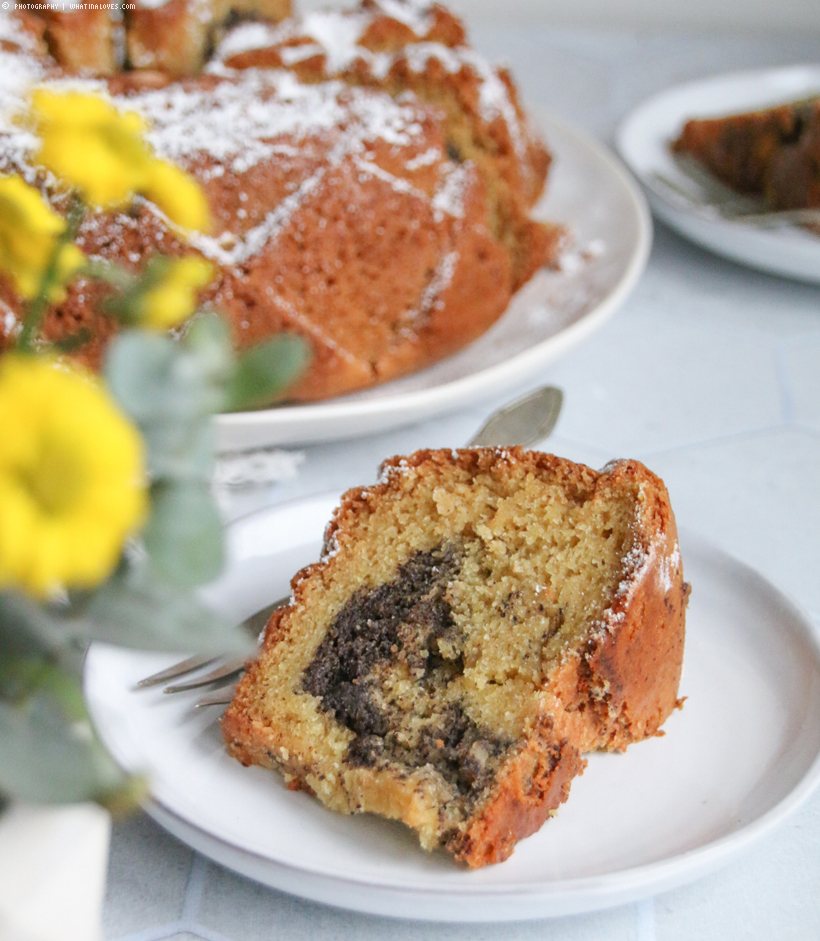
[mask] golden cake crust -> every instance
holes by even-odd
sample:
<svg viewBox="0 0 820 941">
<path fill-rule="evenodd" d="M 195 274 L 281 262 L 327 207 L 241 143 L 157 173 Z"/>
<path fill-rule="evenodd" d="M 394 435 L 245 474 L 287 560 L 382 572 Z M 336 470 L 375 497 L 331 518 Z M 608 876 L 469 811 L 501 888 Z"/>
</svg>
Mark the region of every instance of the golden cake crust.
<svg viewBox="0 0 820 941">
<path fill-rule="evenodd" d="M 103 8 L 102 4 L 82 4 L 78 1 L 73 7 L 71 3 L 60 9 L 43 4 L 31 12 L 23 10 L 13 12 L 15 19 L 27 17 L 37 21 L 45 44 L 53 58 L 66 73 L 88 77 L 110 77 L 125 69 L 159 70 L 173 77 L 190 76 L 200 71 L 228 25 L 240 20 L 278 22 L 291 14 L 291 0 L 141 0 L 127 4 L 124 10 Z"/>
<path fill-rule="evenodd" d="M 517 841 L 536 831 L 567 796 L 572 778 L 586 766 L 582 754 L 595 749 L 618 750 L 660 732 L 660 726 L 678 704 L 688 586 L 684 583 L 674 519 L 664 484 L 637 461 L 620 461 L 599 472 L 552 456 L 515 449 L 477 449 L 456 451 L 427 451 L 385 462 L 380 484 L 347 492 L 326 531 L 322 560 L 296 574 L 291 604 L 273 614 L 259 659 L 251 663 L 221 724 L 229 752 L 245 764 L 257 764 L 283 771 L 290 787 L 307 789 L 331 808 L 345 812 L 370 811 L 401 819 L 418 830 L 424 846 L 442 845 L 471 868 L 507 859 Z M 503 761 L 490 788 L 462 827 L 444 831 L 430 809 L 429 780 L 421 773 L 391 778 L 369 767 L 347 768 L 342 760 L 334 783 L 316 773 L 317 755 L 286 703 L 289 694 L 270 686 L 281 652 L 293 642 L 301 615 L 332 589 L 354 554 L 367 554 L 364 541 L 370 518 L 403 494 L 433 492 L 491 478 L 506 493 L 534 478 L 555 483 L 580 502 L 605 498 L 608 491 L 635 493 L 637 529 L 616 591 L 583 643 L 560 650 L 532 690 L 530 712 L 520 742 Z M 439 494 L 445 513 L 448 496 Z M 382 514 L 378 526 L 389 526 Z"/>
</svg>

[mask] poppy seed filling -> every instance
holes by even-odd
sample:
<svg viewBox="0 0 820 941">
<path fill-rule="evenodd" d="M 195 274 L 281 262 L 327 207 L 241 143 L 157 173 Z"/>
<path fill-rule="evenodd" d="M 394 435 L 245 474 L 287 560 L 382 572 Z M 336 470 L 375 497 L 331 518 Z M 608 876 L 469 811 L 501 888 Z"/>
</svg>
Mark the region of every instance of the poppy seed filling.
<svg viewBox="0 0 820 941">
<path fill-rule="evenodd" d="M 417 551 L 398 570 L 395 578 L 374 588 L 358 589 L 339 612 L 303 676 L 302 690 L 321 699 L 321 709 L 354 733 L 345 758 L 353 765 L 367 767 L 391 765 L 407 770 L 430 765 L 461 797 L 476 798 L 488 782 L 500 756 L 513 744 L 482 728 L 467 715 L 460 700 L 447 695 L 450 681 L 463 674 L 462 638 L 447 597 L 447 584 L 458 575 L 461 561 L 458 546 L 452 542 L 428 551 Z"/>
</svg>

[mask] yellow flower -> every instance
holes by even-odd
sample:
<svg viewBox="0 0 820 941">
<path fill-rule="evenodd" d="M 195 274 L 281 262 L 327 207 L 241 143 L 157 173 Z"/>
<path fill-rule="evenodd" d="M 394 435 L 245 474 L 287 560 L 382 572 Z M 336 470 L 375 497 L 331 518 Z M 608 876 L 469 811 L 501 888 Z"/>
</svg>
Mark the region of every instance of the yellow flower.
<svg viewBox="0 0 820 941">
<path fill-rule="evenodd" d="M 209 205 L 202 189 L 192 177 L 173 164 L 159 160 L 153 160 L 148 181 L 143 191 L 144 195 L 162 209 L 166 216 L 182 228 L 206 233 L 211 226 Z"/>
<path fill-rule="evenodd" d="M 136 193 L 144 194 L 155 203 L 171 221 L 184 228 L 205 231 L 209 226 L 208 204 L 199 185 L 180 169 L 156 157 L 143 137 L 147 128 L 143 119 L 135 112 L 121 111 L 100 96 L 75 91 L 57 92 L 41 88 L 31 93 L 33 126 L 42 143 L 36 159 L 59 178 L 79 190 L 86 201 L 95 206 L 111 209 L 126 206 Z"/>
<path fill-rule="evenodd" d="M 79 92 L 59 93 L 39 88 L 31 96 L 36 130 L 42 143 L 36 160 L 53 172 L 56 176 L 78 188 L 89 203 L 108 208 L 122 206 L 132 198 L 134 192 L 143 188 L 153 156 L 142 136 L 146 129 L 144 121 L 134 112 L 121 112 L 100 97 Z"/>
<path fill-rule="evenodd" d="M 139 325 L 148 329 L 165 330 L 178 325 L 195 311 L 198 290 L 205 286 L 213 279 L 215 272 L 214 265 L 199 256 L 188 256 L 183 258 L 171 260 L 159 283 L 140 296 L 136 304 L 135 316 Z"/>
<path fill-rule="evenodd" d="M 9 354 L 0 360 L 0 410 L 4 428 L 0 438 L 0 588 L 19 588 L 43 597 L 59 586 L 92 587 L 105 579 L 116 565 L 125 539 L 142 525 L 148 507 L 142 441 L 134 426 L 121 414 L 98 380 L 78 367 L 61 365 L 50 359 Z"/>
<path fill-rule="evenodd" d="M 44 274 L 52 257 L 57 240 L 66 228 L 66 220 L 52 209 L 37 190 L 18 177 L 0 175 L 0 270 L 10 277 L 17 292 L 28 300 L 37 295 Z M 85 264 L 85 256 L 75 244 L 67 243 L 60 251 L 57 261 L 57 276 L 47 299 L 53 303 L 65 298 L 64 285 L 76 271 Z"/>
</svg>

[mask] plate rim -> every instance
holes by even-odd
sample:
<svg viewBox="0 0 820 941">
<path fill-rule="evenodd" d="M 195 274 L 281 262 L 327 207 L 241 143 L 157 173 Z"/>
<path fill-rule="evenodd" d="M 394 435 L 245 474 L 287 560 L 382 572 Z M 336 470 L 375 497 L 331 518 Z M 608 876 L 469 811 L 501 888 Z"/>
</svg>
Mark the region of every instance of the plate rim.
<svg viewBox="0 0 820 941">
<path fill-rule="evenodd" d="M 766 250 L 774 248 L 783 253 L 784 244 L 775 231 L 749 226 L 738 220 L 702 216 L 672 202 L 648 178 L 644 168 L 633 157 L 632 134 L 646 119 L 646 114 L 656 109 L 667 100 L 687 95 L 707 93 L 720 85 L 771 81 L 780 76 L 805 76 L 805 83 L 813 82 L 820 91 L 820 64 L 806 62 L 764 68 L 734 70 L 671 85 L 640 101 L 618 122 L 614 136 L 615 150 L 640 183 L 655 215 L 689 240 L 720 256 L 754 269 L 808 283 L 820 283 L 820 264 L 811 265 L 797 257 L 778 260 Z M 752 101 L 737 108 L 750 110 L 756 105 Z M 806 242 L 803 247 L 814 255 L 814 245 Z M 676 115 L 679 127 L 688 115 Z M 703 108 L 705 116 L 710 117 L 709 106 L 706 102 Z M 820 261 L 820 237 L 815 251 Z M 764 98 L 759 101 L 760 107 L 768 107 Z M 663 143 L 653 134 L 652 143 Z"/>
<path fill-rule="evenodd" d="M 738 829 L 702 845 L 664 859 L 603 874 L 537 883 L 493 885 L 478 883 L 432 887 L 414 882 L 383 881 L 280 860 L 237 845 L 184 817 L 160 799 L 150 795 L 142 806 L 160 825 L 213 860 L 262 884 L 325 904 L 361 912 L 392 917 L 457 922 L 485 922 L 562 916 L 600 909 L 642 898 L 686 883 L 726 864 L 802 806 L 820 783 L 820 747 L 799 780 L 776 804 Z M 820 680 L 820 630 L 802 608 L 767 577 L 688 527 L 679 527 L 681 541 L 692 552 L 716 558 L 743 577 L 750 577 L 791 615 L 791 629 L 798 627 L 802 639 L 814 651 L 814 675 Z M 337 502 L 341 491 L 333 490 L 295 498 L 239 517 L 227 528 L 240 541 L 243 528 L 303 504 Z M 437 903 L 430 913 L 401 909 L 401 903 L 411 906 L 422 896 Z M 488 906 L 505 899 L 523 906 L 519 911 L 494 914 Z M 470 911 L 441 912 L 442 902 L 470 902 Z M 89 656 L 83 669 L 83 691 L 87 691 Z"/>
<path fill-rule="evenodd" d="M 615 313 L 635 288 L 647 265 L 653 239 L 652 217 L 645 194 L 617 154 L 593 136 L 546 109 L 536 107 L 528 110 L 538 128 L 548 136 L 551 127 L 592 153 L 618 181 L 628 199 L 636 224 L 636 239 L 629 260 L 615 286 L 603 300 L 580 318 L 551 336 L 501 362 L 459 378 L 430 387 L 361 402 L 344 402 L 334 399 L 316 403 L 217 415 L 215 419 L 217 446 L 219 451 L 242 450 L 237 437 L 244 431 L 249 437 L 270 438 L 270 444 L 305 444 L 356 437 L 355 432 L 340 432 L 337 438 L 326 435 L 317 437 L 304 429 L 305 424 L 316 425 L 346 417 L 383 419 L 392 415 L 396 420 L 379 427 L 383 430 L 409 423 L 424 415 L 441 415 L 458 407 L 472 396 L 481 395 L 487 397 L 519 384 L 523 369 L 529 375 L 533 370 L 578 343 Z M 261 434 L 272 421 L 280 432 L 272 436 Z"/>
</svg>

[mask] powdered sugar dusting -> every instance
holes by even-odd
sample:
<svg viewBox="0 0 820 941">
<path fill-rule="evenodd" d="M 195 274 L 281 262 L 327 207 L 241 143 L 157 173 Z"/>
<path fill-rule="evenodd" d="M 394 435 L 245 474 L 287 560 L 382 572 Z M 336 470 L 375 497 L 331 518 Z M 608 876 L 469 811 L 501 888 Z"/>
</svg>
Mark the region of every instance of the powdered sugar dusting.
<svg viewBox="0 0 820 941">
<path fill-rule="evenodd" d="M 256 225 L 243 233 L 223 232 L 215 236 L 195 234 L 190 242 L 205 255 L 224 265 L 238 265 L 255 255 L 289 223 L 307 199 L 314 195 L 332 168 L 351 163 L 361 174 L 385 180 L 396 190 L 433 204 L 434 213 L 460 214 L 460 167 L 432 199 L 405 179 L 390 174 L 370 158 L 373 142 L 381 141 L 398 148 L 412 147 L 423 132 L 422 114 L 412 101 L 399 102 L 379 91 L 349 87 L 338 80 L 305 85 L 287 70 L 230 70 L 222 67 L 223 74 L 207 85 L 173 85 L 120 98 L 110 98 L 102 82 L 58 80 L 47 83 L 53 88 L 82 88 L 108 97 L 117 108 L 139 112 L 149 123 L 148 140 L 160 157 L 188 167 L 204 181 L 229 172 L 240 175 L 277 154 L 297 156 L 313 143 L 323 155 L 320 167 L 308 176 Z M 13 125 L 9 119 L 0 129 L 4 133 L 3 154 L 25 172 L 30 170 L 30 155 L 37 145 L 35 137 Z M 168 221 L 155 205 L 142 201 L 169 227 Z"/>
<path fill-rule="evenodd" d="M 439 147 L 433 147 L 415 157 L 407 161 L 405 165 L 408 170 L 414 171 L 433 164 L 438 160 L 442 159 L 443 155 Z"/>
<path fill-rule="evenodd" d="M 388 483 L 395 477 L 405 475 L 410 469 L 410 465 L 406 458 L 402 458 L 398 461 L 384 464 L 380 469 L 377 484 L 383 484 Z"/>
<path fill-rule="evenodd" d="M 419 73 L 425 71 L 431 58 L 436 59 L 449 74 L 457 74 L 461 69 L 464 63 L 462 58 L 456 50 L 437 42 L 422 42 L 415 44 L 408 45 L 402 52 L 411 70 Z"/>
<path fill-rule="evenodd" d="M 423 37 L 429 31 L 433 24 L 433 18 L 431 12 L 434 3 L 422 2 L 410 0 L 375 0 L 377 6 L 385 15 L 405 24 L 419 37 Z"/>
<path fill-rule="evenodd" d="M 665 592 L 670 591 L 674 586 L 673 575 L 679 568 L 681 563 L 681 559 L 678 542 L 676 541 L 672 554 L 662 557 L 659 569 L 659 578 L 662 586 Z"/>
<path fill-rule="evenodd" d="M 302 22 L 302 32 L 322 47 L 326 57 L 326 69 L 331 74 L 343 71 L 360 55 L 360 48 L 357 43 L 367 25 L 371 22 L 372 16 L 368 14 L 348 13 L 330 11 L 321 13 L 311 13 L 305 16 Z"/>
<path fill-rule="evenodd" d="M 281 50 L 280 55 L 283 63 L 287 66 L 292 66 L 318 55 L 324 54 L 320 46 L 313 44 L 303 44 L 296 46 L 286 47 Z"/>
<path fill-rule="evenodd" d="M 285 451 L 279 448 L 268 448 L 251 451 L 226 452 L 220 455 L 213 476 L 214 487 L 237 488 L 262 485 L 294 478 L 298 476 L 298 469 L 304 462 L 306 457 L 304 452 Z"/>
<path fill-rule="evenodd" d="M 257 225 L 241 235 L 194 236 L 192 242 L 202 253 L 224 265 L 240 264 L 260 251 L 284 227 L 307 199 L 320 186 L 329 169 L 352 158 L 362 170 L 390 181 L 395 189 L 425 195 L 364 158 L 370 141 L 381 140 L 398 147 L 410 146 L 422 131 L 418 111 L 411 105 L 398 103 L 381 93 L 354 88 L 333 81 L 312 85 L 301 84 L 290 72 L 250 70 L 230 73 L 211 90 L 175 86 L 130 97 L 121 105 L 142 113 L 152 125 L 147 137 L 160 156 L 181 163 L 192 163 L 203 154 L 238 175 L 285 149 L 295 155 L 314 138 L 332 133 L 333 143 L 321 168 L 307 178 Z M 216 175 L 207 170 L 202 176 Z"/>
<path fill-rule="evenodd" d="M 320 562 L 325 562 L 336 556 L 339 552 L 341 548 L 335 531 L 329 536 L 330 524 L 326 530 L 323 542 L 323 546 L 320 558 Z"/>
<path fill-rule="evenodd" d="M 588 263 L 600 257 L 606 253 L 606 243 L 600 238 L 591 240 L 586 246 L 578 246 L 570 240 L 565 238 L 561 246 L 561 250 L 558 259 L 558 266 L 561 271 L 571 275 L 575 274 L 585 267 Z"/>
<path fill-rule="evenodd" d="M 17 126 L 14 120 L 25 107 L 26 95 L 31 86 L 42 80 L 45 73 L 44 65 L 35 57 L 36 44 L 33 37 L 24 30 L 16 19 L 7 13 L 0 12 L 0 40 L 17 46 L 21 51 L 17 52 L 0 49 L 0 134 L 3 155 L 14 164 L 20 164 L 36 145 L 36 140 L 29 132 Z M 26 178 L 32 178 L 30 172 Z"/>
<path fill-rule="evenodd" d="M 335 355 L 353 365 L 360 366 L 360 361 L 356 356 L 333 340 L 322 327 L 306 316 L 296 307 L 277 295 L 273 295 L 271 299 L 274 305 L 287 312 L 291 321 L 295 324 L 307 335 L 313 337 L 317 344 L 333 351 Z"/>
<path fill-rule="evenodd" d="M 240 264 L 256 254 L 285 226 L 302 205 L 306 197 L 317 189 L 326 173 L 326 168 L 322 168 L 303 181 L 295 192 L 284 199 L 275 209 L 268 213 L 260 224 L 247 231 L 241 239 L 230 233 L 224 233 L 216 238 L 200 234 L 194 234 L 190 242 L 205 255 L 226 266 Z"/>
<path fill-rule="evenodd" d="M 216 60 L 224 60 L 241 53 L 270 46 L 282 40 L 286 34 L 280 26 L 258 22 L 247 22 L 239 25 L 229 32 L 219 45 L 215 55 Z"/>
<path fill-rule="evenodd" d="M 444 255 L 437 267 L 432 279 L 423 292 L 417 313 L 424 314 L 435 308 L 440 309 L 444 306 L 441 297 L 443 293 L 451 283 L 459 258 L 459 253 L 454 251 Z"/>
<path fill-rule="evenodd" d="M 464 218 L 464 198 L 468 183 L 468 175 L 470 171 L 470 164 L 452 165 L 446 169 L 442 184 L 434 195 L 432 202 L 436 220 L 440 222 L 444 214 L 459 218 Z"/>
<path fill-rule="evenodd" d="M 635 582 L 647 567 L 651 558 L 654 544 L 648 547 L 636 543 L 623 558 L 623 565 L 624 575 L 615 592 L 615 598 L 626 596 L 632 589 Z"/>
<path fill-rule="evenodd" d="M 298 139 L 339 126 L 345 120 L 345 110 L 339 99 L 342 86 L 330 83 L 314 86 L 302 85 L 288 72 L 264 72 L 248 70 L 219 83 L 212 89 L 185 88 L 178 85 L 129 97 L 124 105 L 137 111 L 147 118 L 151 126 L 147 138 L 161 157 L 176 161 L 202 154 L 227 165 L 234 173 L 241 173 L 272 155 L 272 139 L 286 136 Z"/>
<path fill-rule="evenodd" d="M 482 118 L 490 122 L 501 116 L 507 126 L 516 152 L 522 160 L 526 154 L 526 131 L 505 84 L 487 60 L 466 45 L 452 48 L 441 43 L 422 41 L 432 25 L 431 3 L 400 0 L 376 0 L 376 12 L 315 12 L 287 21 L 275 27 L 260 27 L 256 24 L 241 26 L 228 35 L 216 50 L 215 60 L 224 61 L 236 53 L 265 48 L 299 39 L 313 40 L 307 45 L 283 45 L 279 51 L 285 65 L 291 65 L 320 53 L 325 56 L 325 72 L 329 78 L 340 75 L 358 60 L 364 61 L 376 79 L 383 79 L 397 60 L 404 60 L 412 71 L 420 73 L 426 70 L 431 59 L 437 60 L 447 73 L 456 74 L 466 67 L 479 78 L 479 108 Z M 359 41 L 378 11 L 407 25 L 421 41 L 409 43 L 396 53 L 375 52 L 360 45 Z"/>
<path fill-rule="evenodd" d="M 8 338 L 15 337 L 20 331 L 22 327 L 14 311 L 0 299 L 0 324 L 2 324 L 2 332 L 4 336 Z"/>
<path fill-rule="evenodd" d="M 397 192 L 412 195 L 426 202 L 427 198 L 425 194 L 404 178 L 398 177 L 390 173 L 371 161 L 356 157 L 355 164 L 360 172 L 360 181 L 364 182 L 368 177 L 374 177 L 386 182 Z"/>
<path fill-rule="evenodd" d="M 378 12 L 372 12 L 311 14 L 279 25 L 244 24 L 227 35 L 208 71 L 212 78 L 111 98 L 103 81 L 49 78 L 35 55 L 0 52 L 0 173 L 8 167 L 35 181 L 31 155 L 39 144 L 34 136 L 14 123 L 31 85 L 43 83 L 58 90 L 79 89 L 106 96 L 119 109 L 140 112 L 150 127 L 146 137 L 159 156 L 187 168 L 205 183 L 228 172 L 239 176 L 277 155 L 296 157 L 313 144 L 321 154 L 321 164 L 259 221 L 244 232 L 225 231 L 215 236 L 193 235 L 190 242 L 205 255 L 225 266 L 242 265 L 281 233 L 308 199 L 313 199 L 334 167 L 354 168 L 361 178 L 376 177 L 398 192 L 423 200 L 431 207 L 436 222 L 465 217 L 464 200 L 474 165 L 450 162 L 439 146 L 417 153 L 425 113 L 410 92 L 396 99 L 378 90 L 350 86 L 331 77 L 324 82 L 305 84 L 288 70 L 228 69 L 222 60 L 234 54 L 296 37 L 312 41 L 280 50 L 298 56 L 320 48 L 325 54 L 327 72 L 340 74 L 359 56 L 383 73 L 405 53 L 420 69 L 434 55 L 454 72 L 467 63 L 482 77 L 481 107 L 503 113 L 505 87 L 491 67 L 465 47 L 454 50 L 438 43 L 413 43 L 395 54 L 373 53 L 357 43 Z M 402 177 L 391 174 L 376 162 L 371 148 L 376 140 L 400 148 L 414 148 L 405 164 L 410 171 L 442 162 L 442 179 L 432 198 Z M 411 317 L 426 313 L 438 306 L 454 275 L 459 254 L 445 253 Z M 429 27 L 431 3 L 379 0 L 377 8 L 423 35 Z M 0 14 L 0 36 L 34 51 L 37 44 L 6 14 Z M 137 223 L 120 213 L 110 223 L 125 229 Z M 142 200 L 168 228 L 173 228 L 158 207 Z M 95 225 L 91 215 L 84 228 Z M 142 6 L 160 5 L 150 0 Z"/>
<path fill-rule="evenodd" d="M 0 11 L 0 40 L 13 43 L 19 47 L 23 52 L 34 53 L 36 50 L 36 42 L 33 36 L 23 28 L 21 22 L 15 17 L 6 12 Z"/>
<path fill-rule="evenodd" d="M 605 614 L 601 629 L 613 628 L 625 618 L 624 607 L 641 579 L 649 570 L 655 559 L 660 555 L 657 570 L 659 582 L 664 592 L 670 591 L 674 586 L 674 577 L 680 567 L 681 561 L 679 547 L 676 541 L 672 553 L 664 552 L 665 542 L 664 534 L 657 534 L 653 540 L 647 545 L 636 543 L 633 547 L 623 558 L 623 567 L 621 580 L 613 595 L 613 602 L 618 602 L 616 611 L 611 607 Z M 603 469 L 603 473 L 616 462 L 612 462 Z"/>
</svg>

